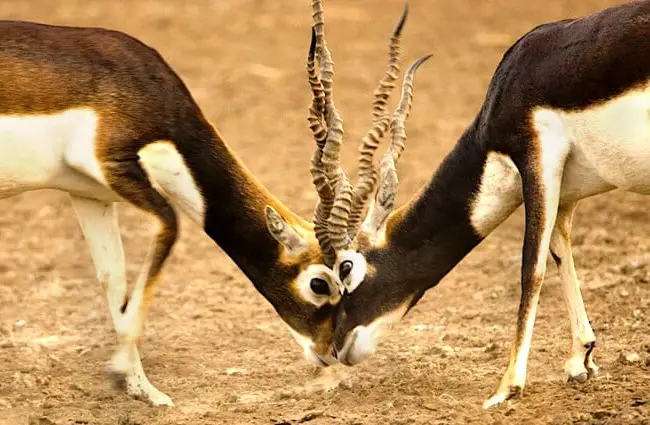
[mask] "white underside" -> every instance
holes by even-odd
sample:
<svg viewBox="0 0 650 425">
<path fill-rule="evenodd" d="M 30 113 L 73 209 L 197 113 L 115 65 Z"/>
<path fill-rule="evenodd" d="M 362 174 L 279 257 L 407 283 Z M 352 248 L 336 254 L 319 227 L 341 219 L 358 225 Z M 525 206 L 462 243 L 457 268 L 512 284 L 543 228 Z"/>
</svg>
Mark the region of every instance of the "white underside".
<svg viewBox="0 0 650 425">
<path fill-rule="evenodd" d="M 96 154 L 96 131 L 100 118 L 91 108 L 81 108 L 48 115 L 0 115 L 0 198 L 9 197 L 23 192 L 42 189 L 56 189 L 81 197 L 111 202 L 122 201 L 119 195 L 108 187 Z M 172 143 L 162 141 L 149 144 L 140 152 L 141 162 L 156 187 L 176 206 L 197 223 L 202 224 L 205 207 L 202 196 L 182 158 Z"/>
<path fill-rule="evenodd" d="M 569 154 L 564 168 L 560 196 L 560 205 L 616 189 L 646 194 L 650 193 L 650 88 L 646 88 L 634 91 L 596 107 L 577 112 L 566 112 L 539 108 L 535 113 L 537 123 L 542 126 L 545 121 L 560 122 L 565 138 L 552 138 L 545 143 L 568 143 Z M 521 177 L 509 156 L 491 152 L 485 167 L 480 188 L 471 210 L 471 223 L 480 234 L 486 236 L 522 203 Z M 564 146 L 542 146 L 542 149 L 560 149 Z"/>
<path fill-rule="evenodd" d="M 0 197 L 7 197 L 27 191 L 41 189 L 59 189 L 85 197 L 90 197 L 106 200 L 118 200 L 117 196 L 105 188 L 98 164 L 94 156 L 85 160 L 86 171 L 75 170 L 74 166 L 84 163 L 83 157 L 88 157 L 88 152 L 94 151 L 94 141 L 98 118 L 94 111 L 87 109 L 75 109 L 52 115 L 0 116 Z"/>
<path fill-rule="evenodd" d="M 338 356 L 339 361 L 350 366 L 355 365 L 362 362 L 373 355 L 382 337 L 403 317 L 407 310 L 410 300 L 408 300 L 396 309 L 382 316 L 366 326 L 358 326 L 346 337 L 346 341 Z"/>
</svg>

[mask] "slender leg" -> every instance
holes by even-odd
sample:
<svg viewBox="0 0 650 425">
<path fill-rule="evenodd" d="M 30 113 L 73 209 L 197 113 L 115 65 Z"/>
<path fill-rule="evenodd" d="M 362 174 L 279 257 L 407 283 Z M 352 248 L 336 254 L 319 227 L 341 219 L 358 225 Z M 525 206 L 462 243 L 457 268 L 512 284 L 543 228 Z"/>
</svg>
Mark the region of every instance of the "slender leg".
<svg viewBox="0 0 650 425">
<path fill-rule="evenodd" d="M 527 369 L 527 361 L 531 343 L 534 324 L 541 288 L 545 274 L 551 236 L 555 223 L 558 207 L 563 167 L 570 147 L 563 132 L 562 120 L 553 113 L 543 113 L 536 116 L 534 120 L 537 137 L 530 141 L 528 152 L 524 158 L 512 158 L 519 170 L 522 177 L 525 212 L 525 230 L 522 259 L 521 296 L 514 340 L 512 344 L 509 365 L 496 392 L 482 406 L 488 408 L 511 398 L 520 396 L 525 384 Z"/>
<path fill-rule="evenodd" d="M 121 309 L 125 303 L 127 290 L 124 253 L 119 228 L 115 204 L 71 196 L 72 204 L 89 248 L 96 271 L 98 280 L 102 285 L 106 293 L 110 312 L 115 328 L 121 319 Z M 137 398 L 149 400 L 156 405 L 173 405 L 172 400 L 166 395 L 158 390 L 150 383 L 143 370 L 136 344 L 130 344 L 127 349 L 134 361 L 126 374 L 125 380 L 128 393 Z"/>
<path fill-rule="evenodd" d="M 572 342 L 569 356 L 564 368 L 568 376 L 569 381 L 575 381 L 584 382 L 590 377 L 596 376 L 599 369 L 593 359 L 593 350 L 595 346 L 596 338 L 589 321 L 580 290 L 580 285 L 575 268 L 571 247 L 571 230 L 573 214 L 578 202 L 560 206 L 551 240 L 551 252 L 558 268 L 563 288 L 564 296 L 568 311 L 571 325 Z"/>
<path fill-rule="evenodd" d="M 146 173 L 136 159 L 124 161 L 103 161 L 103 171 L 109 185 L 115 192 L 135 206 L 157 218 L 160 226 L 154 242 L 150 248 L 123 315 L 118 322 L 116 329 L 121 341 L 121 348 L 113 358 L 111 368 L 115 377 L 128 376 L 135 366 L 137 351 L 132 349 L 132 345 L 136 343 L 142 335 L 148 309 L 152 301 L 155 288 L 165 261 L 168 257 L 176 240 L 178 231 L 177 217 L 175 211 L 162 195 L 154 189 Z"/>
</svg>

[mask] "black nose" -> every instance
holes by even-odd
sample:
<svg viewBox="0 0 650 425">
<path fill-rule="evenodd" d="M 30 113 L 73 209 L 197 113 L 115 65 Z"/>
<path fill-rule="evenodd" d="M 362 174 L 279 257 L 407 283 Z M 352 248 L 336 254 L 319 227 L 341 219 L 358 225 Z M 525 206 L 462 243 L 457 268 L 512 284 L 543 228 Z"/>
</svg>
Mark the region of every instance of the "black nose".
<svg viewBox="0 0 650 425">
<path fill-rule="evenodd" d="M 349 260 L 345 260 L 340 264 L 339 271 L 339 277 L 341 281 L 344 281 L 349 275 L 353 267 L 353 263 Z"/>
</svg>

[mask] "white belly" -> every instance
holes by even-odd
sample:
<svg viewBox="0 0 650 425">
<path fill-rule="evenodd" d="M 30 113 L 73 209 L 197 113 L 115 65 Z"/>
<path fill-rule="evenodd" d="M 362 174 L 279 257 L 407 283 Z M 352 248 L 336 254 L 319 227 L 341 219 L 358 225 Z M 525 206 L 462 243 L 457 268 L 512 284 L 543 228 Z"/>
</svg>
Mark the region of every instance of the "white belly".
<svg viewBox="0 0 650 425">
<path fill-rule="evenodd" d="M 580 111 L 572 112 L 538 109 L 547 116 L 554 116 L 552 121 L 559 122 L 565 137 L 553 138 L 540 143 L 568 143 L 569 153 L 564 167 L 560 195 L 560 203 L 570 202 L 615 189 L 650 194 L 650 86 L 626 94 L 597 106 Z M 470 218 L 473 226 L 479 234 L 487 235 L 512 213 L 522 202 L 522 189 L 521 178 L 516 167 L 508 156 L 490 152 L 482 174 L 480 186 L 471 206 Z"/>
<path fill-rule="evenodd" d="M 99 117 L 92 109 L 82 108 L 49 115 L 0 116 L 0 199 L 31 190 L 44 189 L 58 189 L 78 196 L 105 201 L 123 201 L 120 197 L 109 188 L 95 153 L 95 142 Z M 151 142 L 139 152 L 141 164 L 146 170 L 153 185 L 177 207 L 186 213 L 197 223 L 203 224 L 205 209 L 203 197 L 183 159 L 170 141 Z"/>
<path fill-rule="evenodd" d="M 650 193 L 650 87 L 645 87 L 592 108 L 578 112 L 564 112 L 560 113 L 566 129 L 568 139 L 571 145 L 571 151 L 564 173 L 563 192 L 568 196 L 588 195 L 616 188 L 641 193 Z"/>
<path fill-rule="evenodd" d="M 85 174 L 70 166 L 70 158 L 86 164 L 95 174 L 99 174 L 99 165 L 94 154 L 96 129 L 98 118 L 92 109 L 73 109 L 59 113 L 46 115 L 0 115 L 0 198 L 7 197 L 30 190 L 45 189 L 58 189 L 79 195 L 108 200 L 118 200 L 117 196 L 100 182 L 101 176 L 91 173 Z"/>
</svg>

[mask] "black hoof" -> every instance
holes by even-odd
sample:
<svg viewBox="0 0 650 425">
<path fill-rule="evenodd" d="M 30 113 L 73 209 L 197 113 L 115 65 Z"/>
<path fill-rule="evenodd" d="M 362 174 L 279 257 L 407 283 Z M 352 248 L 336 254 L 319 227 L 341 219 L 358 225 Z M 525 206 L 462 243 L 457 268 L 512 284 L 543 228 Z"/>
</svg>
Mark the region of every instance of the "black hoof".
<svg viewBox="0 0 650 425">
<path fill-rule="evenodd" d="M 509 389 L 509 393 L 506 399 L 507 400 L 509 400 L 519 398 L 523 395 L 523 388 L 519 386 L 510 386 Z"/>
<path fill-rule="evenodd" d="M 584 364 L 588 372 L 588 377 L 593 378 L 597 377 L 598 373 L 598 368 L 595 364 L 592 359 L 593 353 L 596 343 L 594 340 L 593 342 L 587 343 L 583 346 L 588 350 L 585 355 Z"/>
</svg>

